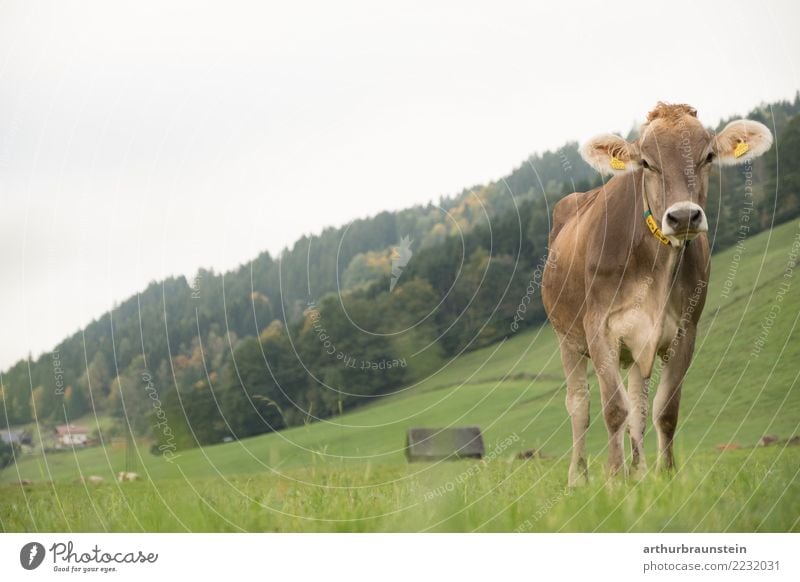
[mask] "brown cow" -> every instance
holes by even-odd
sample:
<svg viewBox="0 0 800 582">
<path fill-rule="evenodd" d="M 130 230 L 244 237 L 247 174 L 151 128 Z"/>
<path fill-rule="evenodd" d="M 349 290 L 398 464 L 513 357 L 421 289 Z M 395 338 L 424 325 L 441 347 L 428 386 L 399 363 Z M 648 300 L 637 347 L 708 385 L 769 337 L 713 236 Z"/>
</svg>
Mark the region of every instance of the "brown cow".
<svg viewBox="0 0 800 582">
<path fill-rule="evenodd" d="M 629 429 L 633 470 L 645 471 L 643 440 L 648 404 L 647 386 L 658 354 L 664 363 L 653 406 L 653 419 L 658 434 L 659 466 L 669 471 L 674 465 L 672 449 L 683 379 L 692 359 L 698 321 L 704 305 L 709 272 L 708 224 L 704 210 L 711 164 L 742 164 L 766 152 L 772 144 L 772 133 L 762 124 L 747 120 L 733 121 L 719 135 L 710 134 L 697 119 L 695 108 L 659 103 L 641 129 L 639 139 L 632 144 L 615 135 L 596 136 L 581 148 L 582 157 L 597 170 L 615 175 L 604 186 L 586 193 L 572 193 L 555 206 L 550 241 L 550 257 L 544 270 L 542 295 L 544 306 L 559 339 L 567 386 L 566 403 L 572 422 L 573 448 L 568 480 L 571 487 L 588 480 L 584 442 L 589 423 L 590 396 L 587 381 L 587 358 L 591 358 L 599 381 L 603 413 L 609 437 L 608 474 L 618 474 L 624 467 L 624 431 Z M 619 367 L 629 368 L 627 395 Z"/>
</svg>

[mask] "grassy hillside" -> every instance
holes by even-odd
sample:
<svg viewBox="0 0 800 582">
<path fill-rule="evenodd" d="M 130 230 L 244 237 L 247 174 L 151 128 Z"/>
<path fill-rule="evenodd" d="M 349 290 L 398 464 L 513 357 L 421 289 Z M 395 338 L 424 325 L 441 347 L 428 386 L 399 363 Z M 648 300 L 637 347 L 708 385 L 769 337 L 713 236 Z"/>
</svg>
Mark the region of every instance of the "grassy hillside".
<svg viewBox="0 0 800 582">
<path fill-rule="evenodd" d="M 552 331 L 546 327 L 523 333 L 498 344 L 457 358 L 432 377 L 362 409 L 325 421 L 232 443 L 183 451 L 173 465 L 141 448 L 136 469 L 153 482 L 87 488 L 69 483 L 81 474 L 107 477 L 124 467 L 124 451 L 108 447 L 26 458 L 3 472 L 0 481 L 6 483 L 0 503 L 2 529 L 218 530 L 257 529 L 393 530 L 448 529 L 682 530 L 797 529 L 800 509 L 797 474 L 800 449 L 777 446 L 718 453 L 714 445 L 735 442 L 749 448 L 768 432 L 787 437 L 800 432 L 800 394 L 798 387 L 800 284 L 790 262 L 797 258 L 799 225 L 795 220 L 713 257 L 712 280 L 694 362 L 685 386 L 676 451 L 684 468 L 672 483 L 652 475 L 644 483 L 616 492 L 600 486 L 607 435 L 600 416 L 599 396 L 593 383 L 593 421 L 588 440 L 594 486 L 576 493 L 563 493 L 570 438 L 558 351 Z M 466 462 L 407 466 L 402 450 L 407 427 L 448 425 L 481 425 L 490 451 L 498 446 L 501 454 L 487 464 Z M 525 462 L 512 460 L 517 451 L 538 448 L 554 458 Z M 22 477 L 39 483 L 26 490 L 15 484 Z M 647 441 L 651 462 L 655 436 L 649 429 Z M 705 516 L 697 515 L 695 502 L 712 510 Z M 82 507 L 90 499 L 94 512 Z M 432 509 L 420 513 L 420 502 Z"/>
</svg>

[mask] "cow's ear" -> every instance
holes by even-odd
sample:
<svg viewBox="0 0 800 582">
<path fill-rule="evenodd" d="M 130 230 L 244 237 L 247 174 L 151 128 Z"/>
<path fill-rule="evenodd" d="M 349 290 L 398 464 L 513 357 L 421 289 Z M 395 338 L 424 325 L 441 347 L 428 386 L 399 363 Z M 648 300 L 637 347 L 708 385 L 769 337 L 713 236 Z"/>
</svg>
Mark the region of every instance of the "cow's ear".
<svg viewBox="0 0 800 582">
<path fill-rule="evenodd" d="M 714 138 L 712 146 L 716 155 L 716 161 L 721 165 L 733 165 L 743 163 L 758 157 L 770 149 L 773 141 L 773 137 L 769 129 L 761 123 L 750 120 L 740 119 L 730 123 Z"/>
<path fill-rule="evenodd" d="M 580 154 L 587 163 L 603 174 L 622 174 L 634 171 L 640 167 L 640 158 L 637 145 L 630 143 L 619 136 L 611 134 L 605 134 L 593 138 L 584 144 L 580 149 Z"/>
</svg>

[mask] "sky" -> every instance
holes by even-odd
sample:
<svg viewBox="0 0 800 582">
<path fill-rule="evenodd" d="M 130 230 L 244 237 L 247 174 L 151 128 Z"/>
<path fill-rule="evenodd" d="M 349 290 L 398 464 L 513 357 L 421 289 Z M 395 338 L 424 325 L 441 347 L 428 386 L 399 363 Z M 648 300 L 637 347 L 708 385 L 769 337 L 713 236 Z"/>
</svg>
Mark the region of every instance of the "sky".
<svg viewBox="0 0 800 582">
<path fill-rule="evenodd" d="M 800 84 L 798 72 L 800 6 L 796 1 L 703 3 L 689 2 L 296 2 L 79 2 L 0 1 L 0 244 L 0 370 L 26 355 L 43 353 L 149 283 L 173 274 L 190 276 L 200 267 L 223 271 L 247 262 L 266 249 L 275 254 L 301 236 L 380 212 L 424 203 L 503 176 L 532 154 L 608 131 L 626 133 L 659 100 L 691 103 L 708 126 L 731 114 L 744 114 L 761 102 L 793 97 Z"/>
</svg>

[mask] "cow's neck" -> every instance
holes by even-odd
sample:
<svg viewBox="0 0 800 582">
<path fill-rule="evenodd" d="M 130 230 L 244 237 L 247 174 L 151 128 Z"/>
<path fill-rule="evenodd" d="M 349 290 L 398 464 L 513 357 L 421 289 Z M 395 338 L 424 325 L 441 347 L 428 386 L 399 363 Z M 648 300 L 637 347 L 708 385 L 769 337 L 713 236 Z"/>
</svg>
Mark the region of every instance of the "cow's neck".
<svg viewBox="0 0 800 582">
<path fill-rule="evenodd" d="M 636 188 L 636 194 L 627 198 L 634 201 L 634 213 L 637 218 L 634 230 L 634 250 L 636 254 L 637 264 L 649 267 L 652 280 L 652 292 L 658 303 L 659 307 L 665 307 L 670 294 L 670 290 L 675 288 L 675 282 L 679 275 L 679 271 L 685 267 L 683 256 L 686 247 L 663 243 L 658 233 L 654 233 L 647 223 L 646 212 L 648 208 L 647 200 L 643 195 L 644 191 L 642 177 L 638 175 L 634 181 Z"/>
<path fill-rule="evenodd" d="M 686 248 L 664 244 L 653 234 L 645 223 L 644 212 L 645 205 L 637 188 L 634 196 L 628 189 L 626 198 L 630 214 L 636 217 L 631 239 L 635 277 L 635 289 L 640 290 L 644 282 L 647 309 L 642 310 L 648 314 L 649 323 L 637 319 L 639 327 L 638 340 L 634 339 L 629 347 L 634 354 L 640 370 L 645 378 L 649 378 L 662 338 L 671 325 L 669 320 L 674 319 L 676 302 L 672 300 L 675 293 L 681 293 L 677 282 L 681 277 L 681 270 L 686 268 L 684 257 Z M 642 186 L 638 176 L 637 185 Z"/>
</svg>

